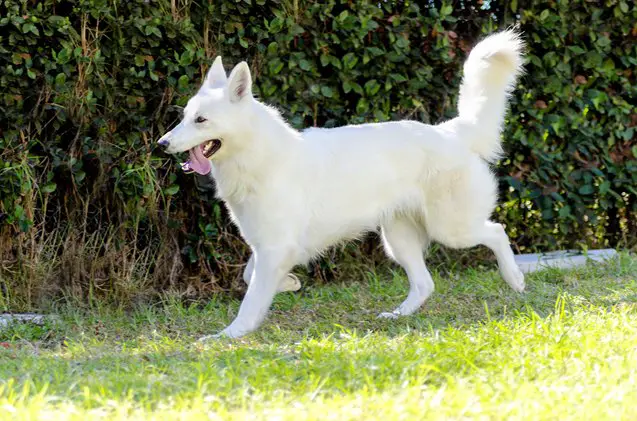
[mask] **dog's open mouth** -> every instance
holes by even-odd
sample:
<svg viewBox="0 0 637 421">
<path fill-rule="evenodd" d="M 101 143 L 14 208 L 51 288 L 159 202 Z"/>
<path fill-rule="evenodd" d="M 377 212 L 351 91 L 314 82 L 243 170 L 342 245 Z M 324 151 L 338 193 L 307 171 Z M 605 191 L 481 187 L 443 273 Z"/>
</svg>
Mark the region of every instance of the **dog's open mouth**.
<svg viewBox="0 0 637 421">
<path fill-rule="evenodd" d="M 203 175 L 210 173 L 212 167 L 209 158 L 213 156 L 220 148 L 222 144 L 219 139 L 213 139 L 196 146 L 189 150 L 190 159 L 182 164 L 181 165 L 182 170 L 187 173 L 192 173 L 194 172 Z"/>
</svg>

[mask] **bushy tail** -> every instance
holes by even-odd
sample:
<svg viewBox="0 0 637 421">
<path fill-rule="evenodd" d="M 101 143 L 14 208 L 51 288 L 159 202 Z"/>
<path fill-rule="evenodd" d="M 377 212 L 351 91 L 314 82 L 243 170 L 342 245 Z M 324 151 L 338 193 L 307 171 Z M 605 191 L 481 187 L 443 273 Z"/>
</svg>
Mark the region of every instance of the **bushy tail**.
<svg viewBox="0 0 637 421">
<path fill-rule="evenodd" d="M 524 45 L 519 33 L 514 30 L 507 30 L 489 36 L 474 47 L 464 65 L 464 76 L 460 89 L 459 106 L 459 119 L 467 125 L 468 139 L 472 150 L 488 161 L 495 161 L 501 153 L 500 134 L 506 111 L 507 98 L 513 89 L 517 77 L 522 71 L 522 50 Z"/>
</svg>

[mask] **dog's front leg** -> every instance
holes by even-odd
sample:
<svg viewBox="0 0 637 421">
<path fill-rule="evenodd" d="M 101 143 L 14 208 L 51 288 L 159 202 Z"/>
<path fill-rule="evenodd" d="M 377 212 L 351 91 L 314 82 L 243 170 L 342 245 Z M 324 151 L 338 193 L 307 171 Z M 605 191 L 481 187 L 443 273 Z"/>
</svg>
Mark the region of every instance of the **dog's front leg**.
<svg viewBox="0 0 637 421">
<path fill-rule="evenodd" d="M 290 273 L 285 276 L 280 280 L 277 288 L 277 292 L 290 292 L 298 291 L 301 287 L 300 281 L 297 276 Z M 244 282 L 249 285 L 253 276 L 254 272 L 254 254 L 252 254 L 249 259 L 244 270 L 243 275 Z"/>
<path fill-rule="evenodd" d="M 240 337 L 257 329 L 264 319 L 275 295 L 280 282 L 294 265 L 290 253 L 286 250 L 277 249 L 271 250 L 256 250 L 254 256 L 254 270 L 245 296 L 240 306 L 238 315 L 230 325 L 215 337 L 224 336 L 232 338 Z M 201 339 L 208 339 L 207 336 Z"/>
<path fill-rule="evenodd" d="M 243 275 L 244 282 L 248 285 L 249 285 L 254 273 L 254 254 L 251 254 L 244 270 Z"/>
</svg>

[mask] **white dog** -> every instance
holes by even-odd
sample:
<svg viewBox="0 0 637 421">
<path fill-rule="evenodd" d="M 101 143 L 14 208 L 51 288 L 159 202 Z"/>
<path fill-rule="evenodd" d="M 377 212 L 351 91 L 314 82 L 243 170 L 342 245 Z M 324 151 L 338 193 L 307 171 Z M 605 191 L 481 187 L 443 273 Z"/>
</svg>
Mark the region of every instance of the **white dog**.
<svg viewBox="0 0 637 421">
<path fill-rule="evenodd" d="M 310 129 L 300 133 L 290 127 L 276 110 L 256 100 L 251 91 L 252 81 L 248 65 L 242 61 L 226 76 L 220 57 L 216 58 L 201 89 L 186 105 L 182 122 L 158 141 L 169 154 L 189 151 L 190 160 L 182 165 L 185 170 L 210 175 L 216 179 L 218 193 L 253 252 L 244 274 L 248 289 L 237 316 L 218 336 L 239 337 L 257 329 L 264 319 L 276 292 L 299 289 L 298 280 L 288 273 L 297 265 L 304 264 L 331 246 L 380 227 L 385 248 L 388 254 L 406 270 L 410 285 L 408 296 L 392 313 L 381 313 L 382 318 L 408 315 L 417 311 L 434 290 L 434 284 L 423 257 L 424 250 L 432 239 L 455 249 L 483 244 L 495 252 L 502 277 L 515 291 L 524 291 L 524 277 L 515 262 L 508 238 L 502 225 L 488 221 L 498 199 L 496 181 L 487 163 L 497 159 L 501 151 L 500 134 L 505 115 L 507 98 L 522 67 L 522 41 L 516 32 L 509 30 L 489 36 L 473 49 L 464 66 L 464 77 L 460 90 L 459 117 L 435 126 L 413 121 L 403 121 L 367 124 L 330 129 Z"/>
</svg>

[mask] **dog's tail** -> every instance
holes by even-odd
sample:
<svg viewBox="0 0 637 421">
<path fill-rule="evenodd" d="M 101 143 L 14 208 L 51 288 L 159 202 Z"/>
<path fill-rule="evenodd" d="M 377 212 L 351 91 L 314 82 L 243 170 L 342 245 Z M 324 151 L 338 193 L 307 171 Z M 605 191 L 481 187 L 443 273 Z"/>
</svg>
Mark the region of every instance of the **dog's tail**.
<svg viewBox="0 0 637 421">
<path fill-rule="evenodd" d="M 522 50 L 524 45 L 519 33 L 514 30 L 506 30 L 489 36 L 474 47 L 464 65 L 464 75 L 460 90 L 460 94 L 458 107 L 460 120 L 468 124 L 468 136 L 463 136 L 471 142 L 470 146 L 472 150 L 488 161 L 495 161 L 501 153 L 500 134 L 506 111 L 507 99 L 513 89 L 517 77 L 522 71 Z"/>
</svg>

